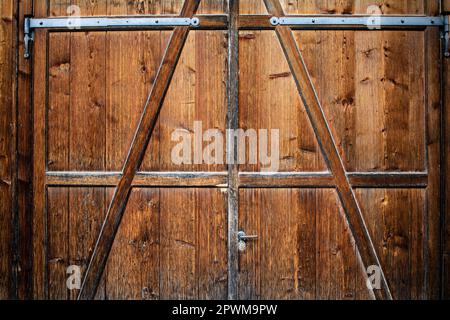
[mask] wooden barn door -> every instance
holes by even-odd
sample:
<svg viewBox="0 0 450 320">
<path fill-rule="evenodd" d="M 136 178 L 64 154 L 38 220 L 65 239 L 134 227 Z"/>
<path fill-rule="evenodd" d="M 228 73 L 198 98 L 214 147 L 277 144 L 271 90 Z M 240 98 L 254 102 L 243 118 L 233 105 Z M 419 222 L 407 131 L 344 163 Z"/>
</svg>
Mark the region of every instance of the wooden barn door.
<svg viewBox="0 0 450 320">
<path fill-rule="evenodd" d="M 156 30 L 82 31 L 36 29 L 33 56 L 33 294 L 36 299 L 330 299 L 425 299 L 439 296 L 440 45 L 438 28 L 415 30 L 291 30 L 288 26 L 268 26 L 269 17 L 287 14 L 365 14 L 370 1 L 327 1 L 247 0 L 229 1 L 203 0 L 197 10 L 198 0 L 130 1 L 49 1 L 34 1 L 35 17 L 67 16 L 67 5 L 77 4 L 83 16 L 172 15 L 208 15 L 209 27 L 192 30 L 186 26 Z M 195 140 L 196 122 L 201 121 L 204 129 L 217 129 L 225 135 L 227 128 L 280 130 L 280 164 L 278 173 L 263 173 L 259 164 L 174 164 L 171 155 L 174 144 L 172 133 L 181 129 Z M 391 1 L 379 7 L 387 14 L 437 15 L 437 1 Z M 69 290 L 67 283 L 69 266 L 81 267 L 84 290 Z M 371 291 L 366 287 L 367 267 L 381 267 L 381 289 Z M 239 252 L 238 231 L 257 236 Z"/>
<path fill-rule="evenodd" d="M 246 251 L 239 254 L 237 296 L 242 299 L 364 299 L 371 298 L 418 299 L 438 297 L 439 283 L 439 123 L 440 119 L 439 102 L 439 31 L 432 28 L 425 30 L 370 31 L 366 30 L 292 30 L 287 26 L 278 26 L 273 30 L 253 30 L 251 18 L 245 19 L 247 29 L 239 32 L 240 81 L 239 86 L 239 128 L 280 129 L 280 172 L 276 174 L 260 174 L 260 166 L 240 166 L 239 228 L 249 234 L 258 236 L 258 241 L 248 242 Z M 256 1 L 241 1 L 240 14 L 275 16 L 309 14 L 367 14 L 366 9 L 373 1 Z M 422 1 L 390 1 L 378 7 L 386 14 L 435 14 L 432 10 L 437 3 Z M 384 274 L 380 290 L 368 291 L 365 279 L 371 265 L 380 266 Z"/>
<path fill-rule="evenodd" d="M 175 165 L 171 160 L 172 132 L 178 128 L 190 133 L 194 130 L 194 121 L 202 121 L 204 127 L 226 130 L 226 30 L 197 30 L 188 33 L 189 27 L 180 27 L 173 30 L 124 31 L 60 31 L 36 30 L 33 59 L 34 69 L 34 258 L 33 282 L 35 298 L 76 299 L 80 290 L 67 290 L 68 266 L 80 266 L 84 277 L 107 213 L 114 215 L 112 200 L 116 186 L 123 180 L 121 173 L 128 155 L 148 97 L 152 91 L 148 110 L 153 112 L 162 99 L 166 86 L 170 83 L 145 156 L 132 182 L 132 189 L 117 235 L 106 240 L 114 243 L 105 265 L 92 264 L 91 276 L 102 274 L 96 295 L 96 299 L 227 299 L 226 165 Z M 179 15 L 191 16 L 197 2 L 189 0 L 183 5 L 183 1 L 161 1 L 153 7 L 142 7 L 128 1 L 77 1 L 83 15 L 131 15 L 140 14 Z M 49 1 L 50 7 L 46 7 L 46 1 L 35 1 L 35 17 L 66 16 L 67 4 L 63 1 Z M 205 1 L 197 12 L 223 14 L 224 5 L 219 1 Z M 134 149 L 143 147 L 136 137 Z M 107 247 L 99 246 L 97 253 Z M 109 226 L 106 222 L 103 235 Z"/>
</svg>

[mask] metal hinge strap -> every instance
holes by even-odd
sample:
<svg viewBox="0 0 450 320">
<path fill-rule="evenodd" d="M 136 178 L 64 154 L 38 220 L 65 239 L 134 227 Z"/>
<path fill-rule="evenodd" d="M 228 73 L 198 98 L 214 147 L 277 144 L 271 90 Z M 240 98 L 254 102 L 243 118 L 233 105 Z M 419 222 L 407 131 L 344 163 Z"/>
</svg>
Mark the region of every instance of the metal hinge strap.
<svg viewBox="0 0 450 320">
<path fill-rule="evenodd" d="M 187 26 L 196 27 L 200 26 L 200 19 L 197 17 L 190 18 L 186 17 L 104 17 L 78 17 L 56 18 L 36 18 L 26 17 L 24 26 L 25 58 L 30 58 L 30 42 L 34 40 L 33 33 L 34 29 L 65 29 L 72 30 L 109 29 L 113 29 L 131 27 L 131 28 L 148 27 L 168 27 Z"/>
<path fill-rule="evenodd" d="M 30 18 L 25 18 L 24 21 L 24 55 L 25 59 L 29 59 L 30 57 L 30 50 L 31 42 L 34 41 L 34 34 L 30 27 Z"/>
<path fill-rule="evenodd" d="M 343 16 L 326 16 L 320 15 L 318 16 L 307 16 L 301 17 L 297 16 L 289 17 L 270 17 L 270 23 L 275 26 L 277 25 L 300 26 L 310 27 L 316 25 L 318 26 L 355 27 L 359 28 L 364 27 L 374 29 L 378 27 L 416 27 L 439 26 L 444 26 L 444 17 L 440 16 L 388 16 L 372 15 L 347 17 Z"/>
</svg>

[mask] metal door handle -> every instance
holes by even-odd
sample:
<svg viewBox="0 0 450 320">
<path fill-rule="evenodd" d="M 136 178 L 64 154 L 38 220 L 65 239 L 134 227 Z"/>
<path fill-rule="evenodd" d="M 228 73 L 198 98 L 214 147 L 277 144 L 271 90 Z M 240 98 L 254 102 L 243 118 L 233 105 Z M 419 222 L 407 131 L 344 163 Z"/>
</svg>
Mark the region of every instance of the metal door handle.
<svg viewBox="0 0 450 320">
<path fill-rule="evenodd" d="M 258 239 L 258 236 L 256 235 L 245 235 L 247 234 L 243 231 L 239 231 L 241 232 L 238 232 L 238 240 L 241 241 L 254 241 Z"/>
</svg>

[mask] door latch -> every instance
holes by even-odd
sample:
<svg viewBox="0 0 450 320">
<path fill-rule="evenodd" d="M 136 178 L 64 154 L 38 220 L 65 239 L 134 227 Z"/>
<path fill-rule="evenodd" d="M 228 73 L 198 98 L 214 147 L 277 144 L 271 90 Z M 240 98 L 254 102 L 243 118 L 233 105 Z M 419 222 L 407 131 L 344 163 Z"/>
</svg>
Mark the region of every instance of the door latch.
<svg viewBox="0 0 450 320">
<path fill-rule="evenodd" d="M 450 30 L 449 23 L 449 16 L 445 16 L 444 19 L 444 29 L 443 33 L 444 49 L 444 55 L 447 59 L 448 58 L 450 57 L 450 53 L 449 42 L 450 42 L 449 37 L 449 28 Z"/>
<path fill-rule="evenodd" d="M 241 252 L 245 251 L 247 246 L 247 242 L 250 241 L 255 241 L 259 238 L 258 237 L 257 235 L 245 235 L 247 234 L 243 231 L 239 231 L 238 234 L 238 250 Z"/>
<path fill-rule="evenodd" d="M 25 17 L 24 22 L 24 58 L 29 60 L 30 56 L 31 48 L 31 44 L 34 40 L 34 35 L 30 25 L 31 19 L 30 17 Z"/>
</svg>

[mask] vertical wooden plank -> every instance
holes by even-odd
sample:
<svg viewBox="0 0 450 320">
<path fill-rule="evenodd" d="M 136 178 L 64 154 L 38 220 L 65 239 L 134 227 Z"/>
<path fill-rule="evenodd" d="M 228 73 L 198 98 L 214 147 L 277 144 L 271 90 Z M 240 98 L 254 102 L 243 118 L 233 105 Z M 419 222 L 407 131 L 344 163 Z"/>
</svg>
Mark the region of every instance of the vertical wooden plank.
<svg viewBox="0 0 450 320">
<path fill-rule="evenodd" d="M 347 171 L 355 171 L 356 135 L 355 128 L 357 107 L 356 102 L 355 68 L 356 64 L 355 31 L 304 31 L 302 32 L 294 32 L 299 47 L 305 57 L 305 61 L 309 67 L 309 71 L 320 97 L 326 116 Z M 310 129 L 309 141 L 316 141 Z M 330 52 L 335 52 L 335 55 L 330 55 Z M 319 155 L 318 145 L 316 149 Z"/>
<path fill-rule="evenodd" d="M 411 203 L 410 220 L 410 261 L 411 265 L 410 284 L 410 298 L 413 300 L 422 300 L 427 299 L 425 271 L 427 267 L 426 254 L 426 240 L 427 216 L 425 211 L 426 197 L 426 190 L 413 190 L 411 192 L 412 196 L 410 202 Z"/>
<path fill-rule="evenodd" d="M 106 71 L 106 47 L 105 42 L 106 32 L 92 32 L 90 33 L 73 33 L 71 41 L 71 81 L 70 132 L 70 170 L 87 171 L 101 171 L 105 169 L 105 117 L 106 99 L 105 95 Z M 88 189 L 79 188 L 70 190 L 69 202 L 70 210 L 70 230 L 69 245 L 71 264 L 79 265 L 85 272 L 89 256 L 93 249 L 105 212 L 105 190 L 101 188 L 95 189 Z M 76 292 L 72 292 L 72 298 L 75 298 Z"/>
<path fill-rule="evenodd" d="M 48 0 L 48 6 L 49 16 L 68 16 L 69 14 L 68 10 L 70 5 L 71 5 L 71 0 Z"/>
<path fill-rule="evenodd" d="M 68 229 L 69 225 L 68 190 L 63 188 L 49 188 L 48 191 L 48 262 L 48 283 L 49 299 L 54 300 L 67 300 L 69 297 L 69 292 L 66 284 L 67 276 L 67 268 L 69 264 L 69 255 L 68 245 L 69 234 Z"/>
<path fill-rule="evenodd" d="M 370 189 L 357 191 L 365 216 L 382 263 L 386 271 L 386 276 L 389 281 L 395 299 L 424 299 L 426 280 L 425 281 L 426 270 L 424 266 L 424 248 L 425 240 L 423 236 L 426 223 L 424 190 L 418 190 L 395 189 L 396 190 Z"/>
<path fill-rule="evenodd" d="M 3 67 L 0 75 L 0 112 L 2 116 L 0 120 L 0 273 L 3 275 L 0 280 L 0 299 L 5 299 L 12 298 L 16 295 L 13 281 L 15 281 L 13 270 L 13 259 L 15 259 L 14 226 L 12 221 L 17 221 L 13 209 L 14 196 L 16 184 L 15 173 L 15 144 L 16 108 L 14 99 L 15 95 L 14 91 L 15 86 L 14 82 L 15 74 L 15 52 L 14 21 L 13 17 L 15 1 L 9 0 L 3 1 L 0 5 L 0 65 Z"/>
<path fill-rule="evenodd" d="M 337 195 L 334 190 L 317 190 L 317 200 L 316 241 L 317 245 L 316 262 L 316 299 L 337 300 L 355 299 L 356 295 L 356 279 L 361 276 L 357 265 L 355 244 L 345 219 L 345 214 L 340 204 Z"/>
<path fill-rule="evenodd" d="M 249 243 L 245 251 L 238 253 L 238 268 L 236 288 L 238 293 L 237 298 L 241 300 L 252 300 L 261 299 L 261 271 L 261 237 L 258 241 Z M 261 191 L 257 189 L 241 189 L 239 193 L 239 228 L 247 234 L 252 235 L 257 235 L 261 236 L 261 210 L 263 210 L 263 205 L 261 202 Z"/>
<path fill-rule="evenodd" d="M 226 81 L 227 41 L 225 32 L 219 31 L 195 31 L 195 40 L 195 90 L 194 120 L 203 122 L 203 130 L 218 129 L 223 137 L 226 135 L 227 102 Z M 215 171 L 226 171 L 225 154 L 221 158 L 221 163 L 205 163 L 201 166 L 196 165 L 194 170 Z M 194 55 L 193 51 L 187 51 L 188 54 Z"/>
<path fill-rule="evenodd" d="M 354 8 L 356 1 L 348 0 L 303 0 L 297 1 L 281 0 L 280 3 L 281 3 L 286 14 L 351 14 L 354 10 Z"/>
<path fill-rule="evenodd" d="M 297 227 L 295 232 L 297 252 L 296 261 L 298 275 L 295 276 L 298 283 L 298 294 L 300 299 L 304 299 L 311 300 L 316 299 L 317 293 L 317 281 L 316 277 L 317 263 L 317 254 L 316 250 L 317 244 L 317 239 L 316 235 L 317 231 L 318 204 L 317 197 L 320 190 L 308 189 L 303 190 L 293 190 L 293 200 L 292 213 L 297 212 Z"/>
<path fill-rule="evenodd" d="M 197 220 L 197 275 L 199 300 L 209 300 L 214 299 L 223 300 L 227 299 L 228 280 L 227 269 L 228 271 L 227 231 L 226 208 L 226 193 L 219 190 L 198 189 L 196 201 Z"/>
<path fill-rule="evenodd" d="M 46 143 L 45 130 L 47 99 L 47 56 L 43 50 L 38 54 L 33 54 L 33 86 L 34 90 L 33 97 L 33 234 L 33 297 L 36 299 L 44 299 L 48 297 L 47 286 L 47 263 L 46 259 L 47 251 L 47 238 L 46 197 L 45 177 L 46 165 Z M 34 47 L 38 48 L 47 48 L 48 39 L 46 31 L 41 30 L 35 33 Z M 47 2 L 34 2 L 34 15 L 37 17 L 47 17 Z M 39 52 L 35 49 L 35 53 Z"/>
<path fill-rule="evenodd" d="M 405 0 L 386 0 L 388 1 L 380 0 L 362 0 L 355 2 L 354 14 L 367 14 L 369 7 L 377 6 L 382 14 L 390 15 L 388 14 L 412 14 L 410 15 L 419 14 L 424 14 L 425 12 L 426 0 L 415 0 L 411 1 Z M 373 12 L 373 10 L 371 11 L 368 12 Z"/>
<path fill-rule="evenodd" d="M 295 299 L 298 295 L 299 291 L 298 282 L 298 264 L 301 257 L 298 256 L 296 239 L 294 235 L 299 221 L 297 214 L 291 206 L 293 194 L 291 190 L 281 189 L 283 190 L 260 190 L 261 195 L 260 228 L 259 238 L 261 243 L 260 267 L 261 295 L 262 299 Z M 254 244 L 249 242 L 248 247 Z"/>
<path fill-rule="evenodd" d="M 69 169 L 69 135 L 70 125 L 69 121 L 70 99 L 70 35 L 53 33 L 49 35 L 49 66 L 48 92 L 47 131 L 47 162 L 48 170 L 64 171 Z M 65 189 L 49 189 L 48 218 L 48 265 L 49 299 L 67 299 L 66 272 L 68 265 L 68 207 L 69 191 Z M 61 13 L 52 7 L 52 13 L 57 15 Z"/>
<path fill-rule="evenodd" d="M 226 230 L 225 196 L 216 189 L 160 189 L 160 218 L 160 299 L 225 299 L 227 294 Z"/>
<path fill-rule="evenodd" d="M 259 237 L 260 245 L 260 263 L 261 299 L 287 299 L 291 300 L 302 299 L 315 299 L 317 283 L 316 274 L 317 262 L 315 249 L 316 240 L 314 236 L 317 232 L 316 225 L 317 202 L 316 190 L 285 189 L 266 189 L 257 191 L 261 194 L 258 214 L 261 216 Z"/>
<path fill-rule="evenodd" d="M 23 299 L 32 297 L 32 236 L 32 220 L 33 216 L 32 183 L 33 176 L 31 163 L 33 162 L 32 157 L 32 143 L 33 139 L 32 118 L 31 87 L 31 60 L 24 59 L 24 46 L 23 41 L 19 41 L 18 56 L 18 121 L 17 130 L 18 144 L 17 148 L 18 158 L 18 208 L 19 230 L 18 245 L 19 249 L 17 266 L 18 280 L 18 298 Z M 24 0 L 19 3 L 18 23 L 19 27 L 23 25 L 25 15 L 32 15 L 32 0 Z M 18 38 L 23 40 L 23 28 L 18 27 Z"/>
<path fill-rule="evenodd" d="M 266 10 L 262 0 L 243 0 L 245 1 L 240 1 L 240 5 L 239 9 L 241 14 L 267 14 L 267 10 Z"/>
<path fill-rule="evenodd" d="M 239 231 L 239 175 L 238 177 L 239 167 L 237 161 L 238 146 L 236 140 L 228 135 L 227 140 L 226 149 L 228 169 L 228 183 L 227 198 L 228 246 L 228 299 L 233 300 L 237 299 L 238 295 L 237 279 L 238 275 L 238 243 L 236 238 Z M 239 70 L 240 66 L 239 61 L 239 39 L 238 20 L 240 12 L 239 9 L 240 0 L 228 0 L 228 7 L 229 24 L 228 29 L 228 48 L 227 61 L 228 65 L 227 80 L 227 96 L 228 98 L 226 122 L 226 129 L 231 132 L 239 127 Z"/>
<path fill-rule="evenodd" d="M 358 171 L 379 171 L 384 161 L 384 151 L 383 132 L 385 127 L 384 120 L 384 116 L 382 111 L 383 105 L 380 97 L 385 97 L 379 82 L 383 77 L 380 62 L 383 54 L 380 47 L 382 37 L 382 33 L 378 32 L 373 32 L 355 31 L 356 60 L 355 79 L 356 86 L 355 89 L 356 120 L 355 125 L 356 143 L 355 169 Z M 371 121 L 364 121 L 369 118 Z"/>
<path fill-rule="evenodd" d="M 160 262 L 160 295 L 161 299 L 194 299 L 198 298 L 198 285 L 196 277 L 197 275 L 196 250 L 198 238 L 196 222 L 198 218 L 195 208 L 195 200 L 197 196 L 197 191 L 193 189 L 161 189 L 160 218 L 160 239 L 161 243 Z"/>
<path fill-rule="evenodd" d="M 202 0 L 199 9 L 198 13 L 201 14 L 222 14 L 226 13 L 227 9 L 227 0 Z"/>
<path fill-rule="evenodd" d="M 427 194 L 427 212 L 428 218 L 427 222 L 428 246 L 428 272 L 427 276 L 428 284 L 428 298 L 437 300 L 440 296 L 440 281 L 441 275 L 436 271 L 440 269 L 441 228 L 441 210 L 440 197 L 441 181 L 440 177 L 441 171 L 440 167 L 441 163 L 440 159 L 441 145 L 441 118 L 440 69 L 439 30 L 436 28 L 430 28 L 425 31 L 425 55 L 426 75 L 426 112 L 427 116 L 426 131 L 427 159 L 427 167 L 429 175 Z"/>
<path fill-rule="evenodd" d="M 423 61 L 423 51 L 411 49 L 416 46 L 420 48 L 424 46 L 422 33 L 413 31 L 405 32 L 392 32 L 388 31 L 383 34 L 383 62 L 384 74 L 381 80 L 384 92 L 385 133 L 383 132 L 385 139 L 385 157 L 383 166 L 386 171 L 424 171 L 424 135 L 423 131 L 425 119 L 423 101 L 424 79 L 423 65 L 416 61 Z"/>
<path fill-rule="evenodd" d="M 106 275 L 106 294 L 109 299 L 129 299 L 138 300 L 142 299 L 149 300 L 158 299 L 160 294 L 159 280 L 160 270 L 159 266 L 160 262 L 159 257 L 160 238 L 159 213 L 159 191 L 155 189 L 134 189 L 130 196 L 130 200 L 109 257 Z M 112 188 L 109 193 L 109 198 L 112 198 Z"/>
<path fill-rule="evenodd" d="M 443 144 L 444 148 L 443 152 L 445 161 L 443 165 L 445 169 L 443 173 L 445 177 L 444 181 L 445 185 L 445 193 L 441 196 L 445 198 L 444 207 L 442 211 L 444 215 L 443 220 L 444 220 L 443 231 L 444 243 L 443 254 L 444 252 L 443 261 L 442 298 L 449 300 L 450 298 L 450 155 L 449 157 L 450 149 L 450 59 L 444 59 L 443 66 L 443 84 L 444 112 L 443 110 L 444 122 L 443 135 L 444 139 Z M 448 10 L 450 11 L 450 1 L 446 1 Z"/>
<path fill-rule="evenodd" d="M 240 59 L 247 62 L 241 66 L 240 103 L 239 118 L 240 128 L 257 130 L 262 129 L 273 130 L 279 130 L 279 168 L 274 170 L 283 172 L 294 171 L 311 171 L 315 172 L 326 171 L 326 167 L 313 131 L 302 103 L 295 86 L 293 78 L 288 65 L 283 57 L 283 52 L 273 31 L 269 31 L 240 32 Z M 317 44 L 309 38 L 307 34 L 301 33 L 300 37 L 305 50 L 314 58 L 317 48 Z M 246 164 L 240 166 L 241 171 L 260 171 L 269 167 L 259 164 L 250 164 L 247 157 Z M 256 53 L 259 59 L 254 59 Z"/>
<path fill-rule="evenodd" d="M 83 16 L 99 16 L 106 15 L 107 13 L 108 0 L 97 0 L 93 1 L 77 0 L 71 0 L 71 5 L 80 7 L 80 15 Z"/>
<path fill-rule="evenodd" d="M 121 16 L 127 15 L 128 11 L 128 5 L 133 2 L 128 1 L 124 1 L 108 0 L 107 5 L 107 15 L 116 15 Z"/>
<path fill-rule="evenodd" d="M 131 143 L 148 95 L 148 91 L 152 88 L 158 67 L 161 62 L 161 50 L 160 46 L 161 32 L 136 32 L 124 31 L 122 32 L 108 32 L 107 37 L 107 57 L 106 61 L 107 67 L 107 102 L 106 127 L 107 133 L 106 158 L 106 170 L 111 171 L 122 171 Z M 159 147 L 152 144 L 147 152 L 146 170 L 151 169 L 157 170 L 159 166 Z"/>
<path fill-rule="evenodd" d="M 445 13 L 450 13 L 450 0 L 442 0 L 442 12 Z"/>
<path fill-rule="evenodd" d="M 70 151 L 69 160 L 70 170 L 79 171 L 101 171 L 105 170 L 106 159 L 105 155 L 106 135 L 106 32 L 71 33 L 71 68 L 70 143 Z M 92 251 L 106 212 L 105 188 L 74 188 L 69 191 L 69 248 L 70 264 L 81 266 L 83 275 L 87 267 L 89 257 Z M 72 0 L 71 5 L 79 6 L 81 16 L 107 15 L 107 0 L 88 1 Z M 103 298 L 105 287 L 103 279 L 101 287 L 98 291 L 96 298 Z M 70 299 L 75 299 L 79 290 L 70 291 Z"/>
</svg>

